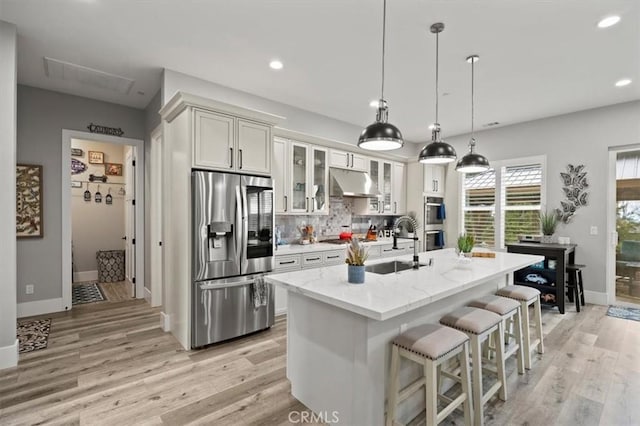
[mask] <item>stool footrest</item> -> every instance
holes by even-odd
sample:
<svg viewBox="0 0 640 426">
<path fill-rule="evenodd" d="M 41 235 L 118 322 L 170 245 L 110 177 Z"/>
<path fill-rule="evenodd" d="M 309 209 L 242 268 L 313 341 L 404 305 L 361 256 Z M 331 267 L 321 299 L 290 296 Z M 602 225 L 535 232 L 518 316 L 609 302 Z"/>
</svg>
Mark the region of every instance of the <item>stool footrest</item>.
<svg viewBox="0 0 640 426">
<path fill-rule="evenodd" d="M 465 393 L 461 393 L 458 397 L 451 402 L 437 414 L 437 422 L 439 423 L 443 420 L 457 408 L 467 399 L 467 395 Z"/>
<path fill-rule="evenodd" d="M 422 386 L 425 386 L 426 381 L 424 377 L 421 377 L 416 380 L 402 389 L 399 393 L 398 399 L 398 403 L 403 401 L 411 395 Z"/>
<path fill-rule="evenodd" d="M 493 397 L 493 395 L 497 393 L 501 386 L 501 382 L 497 382 L 485 393 L 482 396 L 482 403 L 483 405 Z"/>
</svg>

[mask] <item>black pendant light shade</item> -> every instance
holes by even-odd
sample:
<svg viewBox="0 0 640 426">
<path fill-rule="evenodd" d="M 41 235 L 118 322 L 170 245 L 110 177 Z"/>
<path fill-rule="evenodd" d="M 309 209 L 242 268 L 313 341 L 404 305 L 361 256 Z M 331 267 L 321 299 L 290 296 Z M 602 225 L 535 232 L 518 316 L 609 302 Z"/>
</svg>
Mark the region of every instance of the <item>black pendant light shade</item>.
<svg viewBox="0 0 640 426">
<path fill-rule="evenodd" d="M 404 144 L 402 135 L 399 129 L 395 126 L 387 122 L 388 111 L 386 101 L 380 99 L 379 104 L 378 111 L 375 122 L 365 128 L 359 137 L 358 146 L 363 149 L 381 151 L 401 148 Z"/>
<path fill-rule="evenodd" d="M 456 160 L 456 151 L 452 146 L 440 140 L 440 128 L 438 124 L 433 124 L 434 127 L 432 131 L 432 142 L 425 146 L 421 151 L 419 155 L 419 162 L 429 164 L 445 164 Z"/>
<path fill-rule="evenodd" d="M 490 167 L 488 159 L 482 155 L 475 152 L 476 141 L 474 137 L 474 63 L 480 58 L 476 55 L 472 55 L 466 58 L 466 60 L 471 63 L 472 72 L 471 75 L 471 138 L 469 142 L 469 153 L 464 156 L 456 165 L 456 171 L 463 173 L 477 173 L 487 171 Z"/>
<path fill-rule="evenodd" d="M 470 141 L 470 151 L 463 157 L 458 162 L 455 169 L 459 172 L 468 173 L 477 173 L 487 171 L 490 167 L 488 159 L 482 155 L 475 152 L 475 141 L 473 138 L 471 143 Z"/>
<path fill-rule="evenodd" d="M 361 149 L 380 151 L 391 150 L 401 148 L 404 144 L 402 135 L 398 128 L 387 122 L 388 116 L 388 110 L 386 101 L 384 99 L 384 76 L 385 54 L 386 18 L 386 0 L 384 0 L 383 7 L 383 26 L 382 49 L 382 75 L 381 96 L 378 104 L 378 108 L 375 122 L 364 129 L 359 138 L 358 145 Z"/>
<path fill-rule="evenodd" d="M 441 140 L 440 135 L 440 126 L 438 123 L 438 102 L 439 96 L 438 92 L 439 46 L 439 35 L 444 29 L 444 23 L 435 23 L 430 27 L 430 31 L 436 35 L 436 123 L 433 124 L 432 135 L 432 141 L 421 150 L 418 160 L 422 163 L 431 164 L 445 164 L 456 160 L 456 154 L 455 150 L 452 146 Z"/>
</svg>

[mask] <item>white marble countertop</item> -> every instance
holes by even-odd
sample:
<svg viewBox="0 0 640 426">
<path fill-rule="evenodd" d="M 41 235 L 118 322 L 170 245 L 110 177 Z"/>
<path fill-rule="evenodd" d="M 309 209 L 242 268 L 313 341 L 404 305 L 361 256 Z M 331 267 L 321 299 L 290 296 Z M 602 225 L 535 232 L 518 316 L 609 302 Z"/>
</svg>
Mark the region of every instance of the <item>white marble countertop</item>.
<svg viewBox="0 0 640 426">
<path fill-rule="evenodd" d="M 421 266 L 419 270 L 412 269 L 384 275 L 366 272 L 365 284 L 351 284 L 347 282 L 347 265 L 339 265 L 315 269 L 312 274 L 305 270 L 269 275 L 265 277 L 268 282 L 312 298 L 376 320 L 385 320 L 452 295 L 506 274 L 543 260 L 543 256 L 497 252 L 495 258 L 472 258 L 469 264 L 461 264 L 453 248 L 420 253 L 420 262 L 427 262 L 429 258 L 433 258 L 433 267 Z M 401 257 L 370 260 L 366 264 L 383 263 L 396 259 L 411 261 L 412 255 L 399 256 Z"/>
<path fill-rule="evenodd" d="M 304 245 L 298 244 L 278 245 L 275 254 L 276 256 L 281 255 L 288 255 L 315 252 L 346 249 L 347 243 L 343 244 L 338 244 L 318 242 L 318 243 Z M 367 247 L 371 246 L 393 244 L 393 238 L 387 239 L 380 239 L 376 241 L 370 241 L 362 243 Z M 408 240 L 399 239 L 397 244 L 400 244 Z"/>
</svg>

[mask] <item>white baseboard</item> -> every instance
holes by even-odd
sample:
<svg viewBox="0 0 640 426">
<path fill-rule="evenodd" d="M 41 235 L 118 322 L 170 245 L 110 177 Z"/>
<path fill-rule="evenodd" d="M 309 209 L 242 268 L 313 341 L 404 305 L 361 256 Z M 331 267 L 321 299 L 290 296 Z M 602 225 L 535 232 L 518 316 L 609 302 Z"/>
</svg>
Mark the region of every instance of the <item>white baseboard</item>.
<svg viewBox="0 0 640 426">
<path fill-rule="evenodd" d="M 73 275 L 73 282 L 77 282 L 96 281 L 98 280 L 98 271 L 96 270 L 91 270 L 93 271 L 88 271 L 74 272 Z"/>
<path fill-rule="evenodd" d="M 606 293 L 587 290 L 584 291 L 585 302 L 587 303 L 599 305 L 608 305 L 607 297 Z"/>
<path fill-rule="evenodd" d="M 287 311 L 287 310 L 286 306 L 285 308 L 277 309 L 274 314 L 275 316 L 286 315 Z"/>
<path fill-rule="evenodd" d="M 172 331 L 171 330 L 170 323 L 170 316 L 164 313 L 165 312 L 160 312 L 160 325 L 163 331 L 168 332 Z"/>
<path fill-rule="evenodd" d="M 13 344 L 8 346 L 0 347 L 0 370 L 6 368 L 15 367 L 18 362 L 18 355 L 19 343 L 17 338 Z"/>
<path fill-rule="evenodd" d="M 150 306 L 151 304 L 152 306 L 151 299 L 152 301 L 151 290 L 145 287 L 144 288 L 144 298 Z"/>
<path fill-rule="evenodd" d="M 64 311 L 64 304 L 62 298 L 58 298 L 54 299 L 50 299 L 19 303 L 17 305 L 17 317 L 19 318 L 50 313 Z"/>
</svg>

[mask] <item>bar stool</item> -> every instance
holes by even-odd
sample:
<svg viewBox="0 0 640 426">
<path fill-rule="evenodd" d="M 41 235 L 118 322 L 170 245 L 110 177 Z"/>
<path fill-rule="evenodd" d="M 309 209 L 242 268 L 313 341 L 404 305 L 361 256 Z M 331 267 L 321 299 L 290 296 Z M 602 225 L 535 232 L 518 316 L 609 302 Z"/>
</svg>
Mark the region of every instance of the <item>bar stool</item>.
<svg viewBox="0 0 640 426">
<path fill-rule="evenodd" d="M 531 347 L 537 345 L 537 352 L 541 354 L 544 353 L 541 313 L 540 300 L 540 292 L 536 289 L 530 287 L 518 285 L 509 285 L 502 288 L 495 293 L 498 295 L 519 301 L 521 306 L 523 335 L 524 357 L 525 369 L 531 369 Z M 535 320 L 534 324 L 536 329 L 536 339 L 532 341 L 531 338 L 529 314 L 528 308 L 533 304 L 534 310 Z"/>
<path fill-rule="evenodd" d="M 580 305 L 585 306 L 582 272 L 582 268 L 586 268 L 586 265 L 582 264 L 567 264 L 566 269 L 568 276 L 568 282 L 567 286 L 569 298 L 570 302 L 575 297 L 575 303 L 577 312 L 580 312 Z"/>
<path fill-rule="evenodd" d="M 493 395 L 499 392 L 499 398 L 505 402 L 507 398 L 504 353 L 504 334 L 502 317 L 490 311 L 471 307 L 463 307 L 446 315 L 439 320 L 441 324 L 463 331 L 471 340 L 472 372 L 472 386 L 474 425 L 482 425 L 484 420 L 483 406 Z M 483 393 L 482 343 L 493 334 L 496 344 L 496 371 L 498 379 L 487 392 Z"/>
<path fill-rule="evenodd" d="M 522 329 L 521 310 L 520 303 L 513 299 L 500 296 L 488 295 L 472 301 L 467 306 L 488 310 L 501 316 L 505 332 L 506 344 L 509 345 L 511 338 L 514 338 L 516 343 L 507 350 L 504 355 L 505 360 L 517 353 L 517 366 L 518 374 L 524 374 L 524 363 L 522 333 Z"/>
<path fill-rule="evenodd" d="M 392 343 L 391 368 L 388 390 L 388 402 L 386 422 L 387 426 L 394 425 L 397 405 L 423 386 L 425 387 L 426 422 L 427 426 L 435 426 L 443 420 L 459 406 L 463 405 L 465 424 L 471 424 L 472 413 L 469 368 L 469 353 L 468 344 L 469 338 L 465 334 L 453 329 L 436 324 L 425 324 L 410 329 L 395 338 Z M 405 358 L 423 365 L 423 375 L 403 389 L 399 390 L 399 369 L 401 357 Z M 452 400 L 439 394 L 438 381 L 438 373 L 461 383 L 462 392 L 458 397 Z M 460 376 L 441 370 L 441 365 L 454 357 L 458 357 L 460 364 Z M 439 412 L 437 401 L 438 397 L 447 401 L 448 405 Z"/>
</svg>

